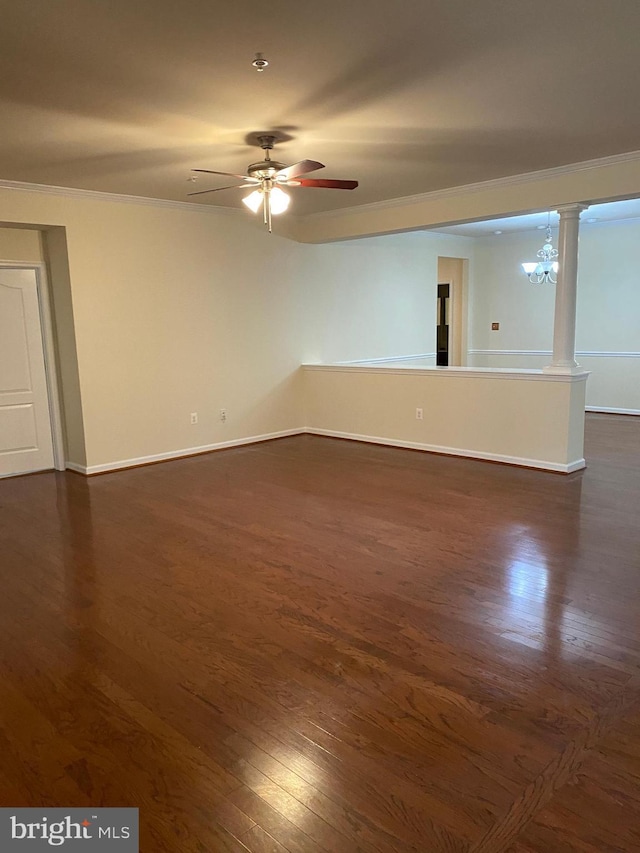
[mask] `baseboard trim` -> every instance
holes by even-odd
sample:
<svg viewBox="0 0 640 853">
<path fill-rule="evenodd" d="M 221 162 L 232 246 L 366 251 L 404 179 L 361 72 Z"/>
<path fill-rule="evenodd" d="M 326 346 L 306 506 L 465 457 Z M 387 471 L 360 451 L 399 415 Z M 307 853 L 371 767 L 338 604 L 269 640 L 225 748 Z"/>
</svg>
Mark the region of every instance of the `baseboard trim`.
<svg viewBox="0 0 640 853">
<path fill-rule="evenodd" d="M 89 476 L 129 469 L 187 457 L 196 456 L 220 450 L 246 445 L 302 434 L 307 431 L 303 428 L 297 428 L 226 441 L 174 451 L 127 459 L 104 464 L 85 466 L 76 463 L 68 462 L 66 466 L 71 471 Z"/>
<path fill-rule="evenodd" d="M 67 461 L 65 464 L 65 469 L 70 470 L 76 473 L 83 474 L 87 474 L 87 466 L 78 463 Z"/>
<path fill-rule="evenodd" d="M 557 463 L 544 460 L 540 460 L 476 451 L 464 448 L 456 448 L 375 436 L 362 435 L 330 430 L 312 428 L 308 427 L 305 432 L 309 434 L 330 437 L 407 449 L 412 449 L 442 455 L 475 459 L 490 462 L 567 474 L 587 467 L 584 457 L 567 464 Z"/>
<path fill-rule="evenodd" d="M 588 412 L 602 413 L 626 415 L 639 416 L 640 414 L 640 409 L 631 409 L 612 407 L 586 406 L 585 409 Z"/>
<path fill-rule="evenodd" d="M 307 427 L 285 430 L 201 446 L 96 465 L 87 466 L 72 462 L 67 462 L 66 469 L 87 476 L 93 476 L 205 454 L 221 450 L 293 436 L 307 434 L 422 451 L 442 455 L 459 457 L 515 466 L 568 474 L 586 467 L 584 458 L 565 464 L 533 459 L 476 451 L 464 448 L 456 448 L 390 438 L 357 434 Z"/>
</svg>

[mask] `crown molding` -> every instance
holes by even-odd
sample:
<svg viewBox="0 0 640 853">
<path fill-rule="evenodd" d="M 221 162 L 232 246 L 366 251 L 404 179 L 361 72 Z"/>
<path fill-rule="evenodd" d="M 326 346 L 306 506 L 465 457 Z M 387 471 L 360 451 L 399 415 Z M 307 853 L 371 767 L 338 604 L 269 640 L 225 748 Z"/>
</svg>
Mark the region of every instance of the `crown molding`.
<svg viewBox="0 0 640 853">
<path fill-rule="evenodd" d="M 162 208 L 228 215 L 244 214 L 241 209 L 164 199 L 160 199 L 77 188 L 48 185 L 0 179 L 0 189 L 8 189 L 18 191 L 44 194 L 67 198 L 88 199 L 120 203 L 143 205 Z"/>
<path fill-rule="evenodd" d="M 640 161 L 640 150 L 550 168 L 492 179 L 485 181 L 455 186 L 418 194 L 311 214 L 301 218 L 306 222 L 330 219 L 352 214 L 387 210 L 417 204 L 497 189 L 536 182 L 599 168 L 611 167 L 623 163 Z"/>
<path fill-rule="evenodd" d="M 502 188 L 509 186 L 521 185 L 595 169 L 614 166 L 623 163 L 640 161 L 640 150 L 628 152 L 551 168 L 492 179 L 485 181 L 445 188 L 428 192 L 299 216 L 292 215 L 288 217 L 294 227 L 299 224 L 337 218 L 353 214 L 387 210 Z M 0 188 L 69 198 L 88 199 L 147 206 L 235 216 L 245 214 L 241 209 L 220 206 L 107 192 L 101 191 L 0 179 Z"/>
<path fill-rule="evenodd" d="M 512 356 L 512 355 L 523 356 L 544 356 L 548 357 L 552 355 L 552 350 L 521 350 L 505 349 L 501 350 L 489 349 L 469 349 L 468 354 L 473 355 Z M 632 351 L 584 351 L 576 350 L 575 355 L 579 357 L 608 358 L 640 358 L 640 352 Z"/>
</svg>

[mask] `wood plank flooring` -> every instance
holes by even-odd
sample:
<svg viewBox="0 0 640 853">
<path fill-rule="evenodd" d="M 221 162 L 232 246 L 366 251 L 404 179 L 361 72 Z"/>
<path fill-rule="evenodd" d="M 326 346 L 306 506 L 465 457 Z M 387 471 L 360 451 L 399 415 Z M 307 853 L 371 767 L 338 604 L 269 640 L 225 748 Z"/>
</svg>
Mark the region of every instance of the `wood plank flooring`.
<svg viewBox="0 0 640 853">
<path fill-rule="evenodd" d="M 142 852 L 249 851 L 256 853 L 499 853 L 640 852 L 640 418 L 590 415 L 587 423 L 587 470 L 566 476 L 309 436 L 302 436 L 88 479 L 72 474 L 45 474 L 0 481 L 0 806 L 139 806 Z"/>
</svg>

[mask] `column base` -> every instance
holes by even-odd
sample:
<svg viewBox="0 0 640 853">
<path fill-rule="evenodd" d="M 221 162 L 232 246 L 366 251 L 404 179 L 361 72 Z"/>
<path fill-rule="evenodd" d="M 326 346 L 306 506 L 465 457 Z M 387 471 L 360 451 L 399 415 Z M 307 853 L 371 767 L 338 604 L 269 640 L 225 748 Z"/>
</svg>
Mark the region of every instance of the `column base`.
<svg viewBox="0 0 640 853">
<path fill-rule="evenodd" d="M 578 364 L 574 362 L 573 364 L 561 365 L 563 364 L 553 364 L 542 367 L 543 373 L 567 375 L 575 375 L 586 374 L 588 371 Z"/>
</svg>

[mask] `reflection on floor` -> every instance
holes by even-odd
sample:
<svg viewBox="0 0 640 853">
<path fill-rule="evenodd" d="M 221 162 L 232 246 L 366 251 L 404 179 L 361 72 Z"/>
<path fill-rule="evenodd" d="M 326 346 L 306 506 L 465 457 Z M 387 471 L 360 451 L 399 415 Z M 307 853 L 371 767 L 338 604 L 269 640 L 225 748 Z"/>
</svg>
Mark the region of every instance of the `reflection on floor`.
<svg viewBox="0 0 640 853">
<path fill-rule="evenodd" d="M 546 853 L 640 851 L 640 546 L 640 418 L 593 415 L 587 419 L 587 470 L 567 476 L 317 437 L 303 436 L 87 479 L 71 474 L 44 474 L 0 482 L 1 579 L 0 620 L 0 805 L 138 805 L 144 851 L 325 851 Z"/>
</svg>

